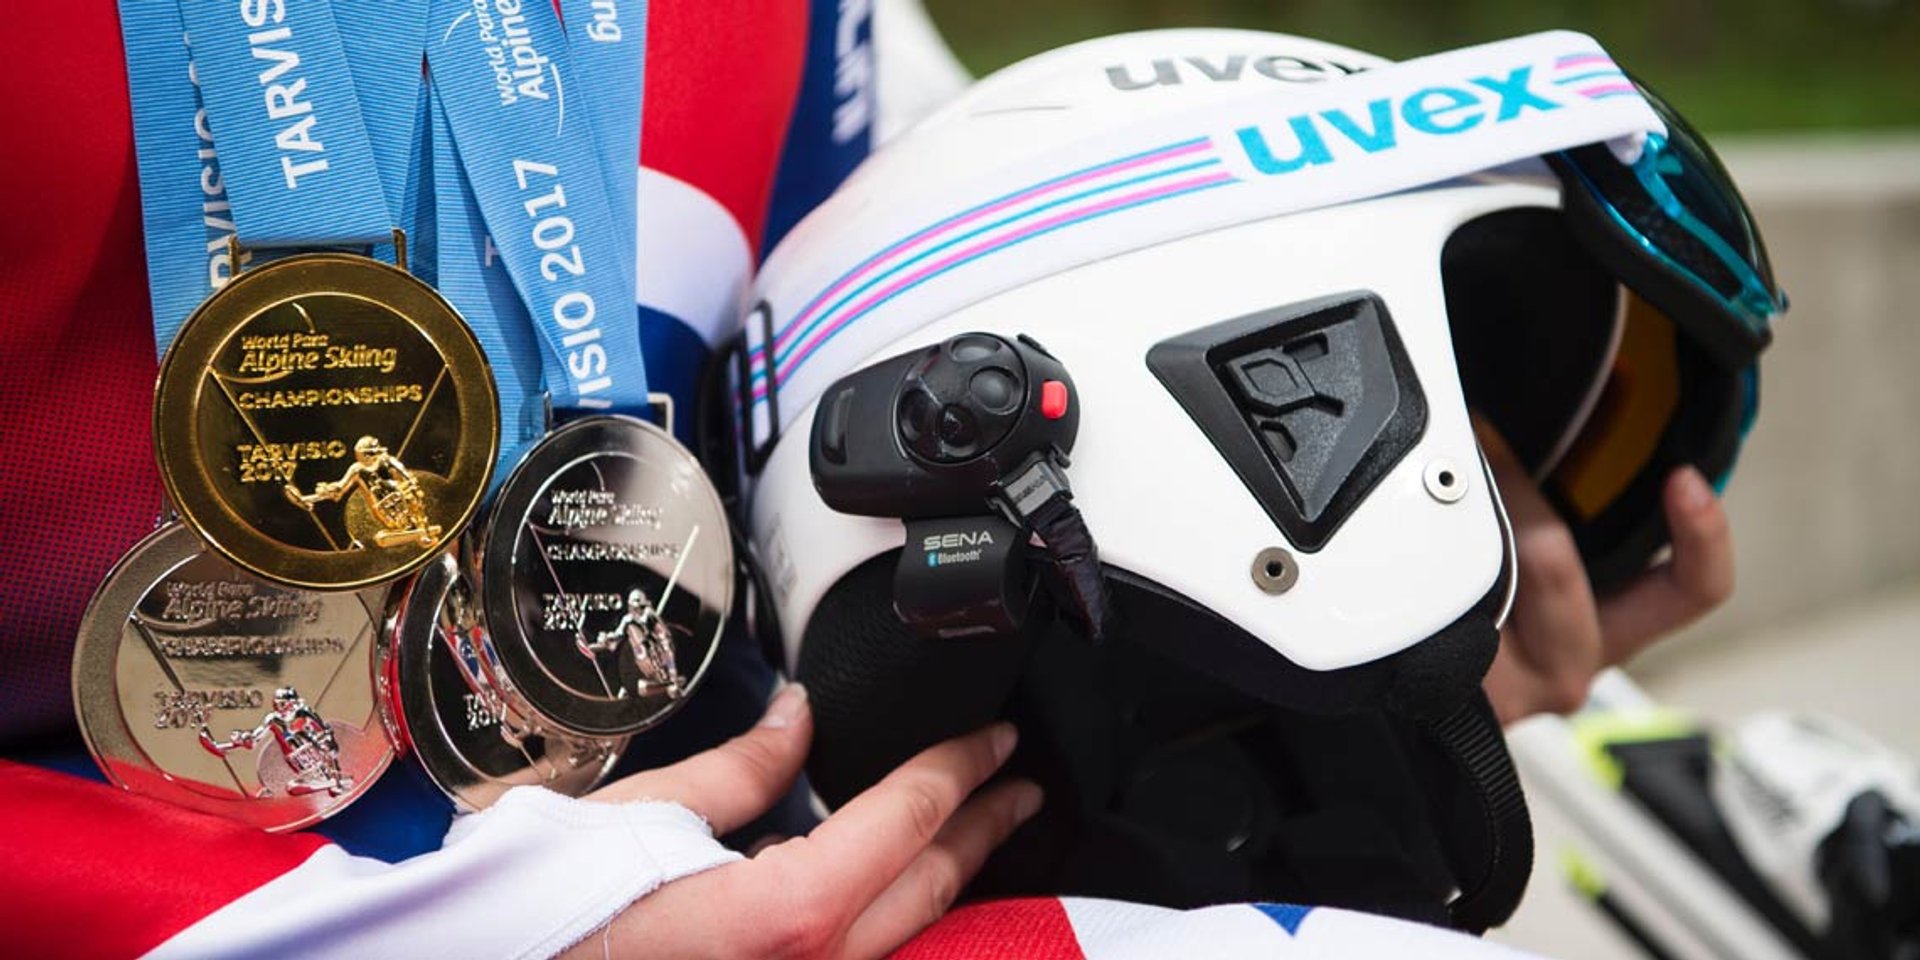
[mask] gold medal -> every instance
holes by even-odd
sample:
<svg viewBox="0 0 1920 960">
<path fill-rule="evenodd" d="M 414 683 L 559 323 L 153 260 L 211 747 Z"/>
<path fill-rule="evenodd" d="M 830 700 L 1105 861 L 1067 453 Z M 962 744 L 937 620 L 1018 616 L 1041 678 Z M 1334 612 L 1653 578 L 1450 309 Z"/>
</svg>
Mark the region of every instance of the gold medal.
<svg viewBox="0 0 1920 960">
<path fill-rule="evenodd" d="M 94 595 L 83 617 L 74 660 L 74 696 L 80 727 L 100 767 L 115 785 L 272 831 L 297 829 L 337 812 L 367 790 L 395 755 L 376 703 L 373 665 L 386 588 L 324 593 L 285 588 L 253 577 L 212 553 L 184 526 L 169 523 L 141 542 L 120 561 Z"/>
<path fill-rule="evenodd" d="M 499 443 L 498 401 L 490 369 L 478 342 L 454 309 L 430 287 L 395 267 L 347 253 L 310 253 L 281 259 L 241 273 L 190 315 L 162 362 L 155 400 L 155 447 L 166 492 L 185 523 L 222 555 L 260 577 L 310 590 L 346 590 L 387 582 L 419 568 L 444 551 L 470 522 L 487 489 Z"/>
</svg>

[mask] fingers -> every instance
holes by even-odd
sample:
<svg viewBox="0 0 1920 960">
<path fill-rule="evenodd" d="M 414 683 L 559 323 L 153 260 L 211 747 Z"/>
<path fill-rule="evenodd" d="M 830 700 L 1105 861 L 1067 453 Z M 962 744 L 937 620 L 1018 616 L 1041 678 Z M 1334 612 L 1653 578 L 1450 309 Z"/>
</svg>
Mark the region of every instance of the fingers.
<svg viewBox="0 0 1920 960">
<path fill-rule="evenodd" d="M 995 847 L 1039 806 L 1038 788 L 1023 782 L 996 788 L 962 807 L 968 796 L 1006 761 L 1017 740 L 1012 725 L 1001 723 L 924 750 L 843 808 L 809 836 L 772 844 L 753 857 L 675 881 L 626 909 L 609 928 L 607 945 L 622 954 L 679 957 L 878 955 L 938 917 Z M 792 777 L 811 731 L 803 694 L 795 686 L 776 699 L 760 727 L 722 747 L 672 767 L 632 777 L 596 794 L 596 800 L 647 795 L 676 798 L 720 823 L 763 809 Z M 714 795 L 740 785 L 754 797 L 729 807 Z M 735 767 L 743 747 L 766 751 L 764 764 Z M 872 908 L 873 920 L 860 923 Z"/>
<path fill-rule="evenodd" d="M 1703 476 L 1693 467 L 1682 467 L 1670 475 L 1662 495 L 1672 541 L 1672 555 L 1667 562 L 1643 574 L 1626 589 L 1608 598 L 1598 609 L 1605 639 L 1604 659 L 1609 665 L 1624 662 L 1654 641 L 1690 623 L 1721 604 L 1730 596 L 1734 585 L 1734 561 L 1730 526 L 1722 505 Z"/>
<path fill-rule="evenodd" d="M 926 749 L 840 809 L 812 833 L 807 840 L 809 869 L 825 894 L 840 902 L 864 908 L 888 888 L 936 837 L 961 803 L 1003 764 L 1018 740 L 1011 724 L 999 723 Z"/>
<path fill-rule="evenodd" d="M 1516 641 L 1501 652 L 1538 676 L 1534 709 L 1569 712 L 1584 702 L 1589 683 L 1601 664 L 1603 637 L 1595 598 L 1575 543 L 1564 526 L 1557 525 L 1516 530 L 1519 585 L 1506 636 Z"/>
<path fill-rule="evenodd" d="M 587 799 L 605 802 L 624 802 L 647 799 L 679 802 L 707 819 L 718 835 L 733 831 L 764 812 L 782 797 L 798 775 L 811 737 L 812 721 L 805 690 L 800 684 L 789 684 L 775 696 L 757 727 L 723 744 L 674 765 L 633 775 L 588 794 Z"/>
<path fill-rule="evenodd" d="M 1039 809 L 1044 798 L 1038 785 L 1024 780 L 1001 784 L 966 802 L 939 831 L 934 840 L 853 924 L 846 940 L 845 954 L 856 957 L 883 956 L 943 916 L 965 886 L 982 867 L 990 854 Z"/>
<path fill-rule="evenodd" d="M 1575 540 L 1498 434 L 1477 417 L 1473 424 L 1513 523 L 1518 567 L 1518 596 L 1497 657 L 1487 676 L 1486 689 L 1504 723 L 1540 710 L 1568 712 L 1582 704 L 1593 675 L 1603 666 L 1621 663 L 1659 638 L 1696 619 L 1727 599 L 1733 587 L 1733 560 L 1730 530 L 1724 511 L 1700 472 L 1688 466 L 1668 478 L 1663 498 L 1673 545 L 1672 558 L 1603 603 L 1596 602 Z"/>
<path fill-rule="evenodd" d="M 1485 687 L 1504 721 L 1541 711 L 1568 712 L 1582 704 L 1601 657 L 1602 635 L 1595 598 L 1574 538 L 1500 437 L 1480 421 L 1475 426 L 1507 508 L 1514 532 L 1518 582 L 1514 608 Z"/>
</svg>

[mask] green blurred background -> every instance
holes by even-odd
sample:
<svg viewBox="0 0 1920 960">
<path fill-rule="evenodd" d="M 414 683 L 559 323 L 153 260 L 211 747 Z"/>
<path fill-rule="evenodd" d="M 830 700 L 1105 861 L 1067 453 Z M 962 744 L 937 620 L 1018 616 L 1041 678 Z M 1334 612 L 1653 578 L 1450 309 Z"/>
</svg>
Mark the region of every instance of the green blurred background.
<svg viewBox="0 0 1920 960">
<path fill-rule="evenodd" d="M 1451 3 L 1416 0 L 926 0 L 926 7 L 963 62 L 978 75 L 1067 42 L 1120 31 L 1179 26 L 1233 26 L 1302 34 L 1396 59 L 1551 28 L 1569 28 L 1591 33 L 1631 70 L 1664 94 L 1700 128 L 1716 131 L 1774 131 L 1905 127 L 1920 128 L 1920 0 L 1587 0 L 1581 3 L 1472 0 Z"/>
</svg>

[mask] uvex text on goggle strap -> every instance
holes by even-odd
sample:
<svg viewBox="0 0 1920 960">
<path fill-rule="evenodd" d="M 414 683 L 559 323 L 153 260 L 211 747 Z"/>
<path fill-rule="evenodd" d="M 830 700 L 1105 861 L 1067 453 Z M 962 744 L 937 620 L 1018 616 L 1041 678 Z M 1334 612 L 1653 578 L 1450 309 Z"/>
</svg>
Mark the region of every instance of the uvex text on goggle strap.
<svg viewBox="0 0 1920 960">
<path fill-rule="evenodd" d="M 1089 41 L 1007 70 L 883 152 L 775 250 L 760 275 L 732 383 L 751 483 L 746 526 L 788 662 L 813 693 L 818 729 L 809 772 L 823 799 L 841 803 L 919 747 L 1002 715 L 1023 724 L 1018 766 L 1055 800 L 983 875 L 984 888 L 1115 895 L 1175 904 L 1288 897 L 1386 910 L 1476 929 L 1500 922 L 1518 899 L 1532 851 L 1524 805 L 1480 687 L 1512 592 L 1512 543 L 1468 422 L 1470 405 L 1509 439 L 1572 528 L 1596 580 L 1640 569 L 1664 540 L 1658 488 L 1679 462 L 1723 477 L 1753 408 L 1753 360 L 1782 301 L 1747 211 L 1704 145 L 1585 36 L 1551 32 L 1395 64 L 1306 39 L 1232 31 L 1167 31 Z M 1072 520 L 1047 530 L 1044 508 Z"/>
</svg>

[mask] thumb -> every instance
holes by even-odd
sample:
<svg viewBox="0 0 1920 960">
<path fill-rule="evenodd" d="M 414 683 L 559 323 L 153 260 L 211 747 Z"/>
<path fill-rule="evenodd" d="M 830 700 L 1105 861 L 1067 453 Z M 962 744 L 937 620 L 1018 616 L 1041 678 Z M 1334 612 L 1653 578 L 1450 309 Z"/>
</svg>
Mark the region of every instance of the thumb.
<svg viewBox="0 0 1920 960">
<path fill-rule="evenodd" d="M 775 696 L 757 726 L 730 741 L 673 765 L 635 774 L 586 795 L 589 800 L 614 803 L 648 800 L 676 801 L 707 819 L 717 835 L 733 831 L 767 810 L 784 795 L 799 773 L 811 738 L 812 720 L 804 686 L 791 682 Z"/>
</svg>

